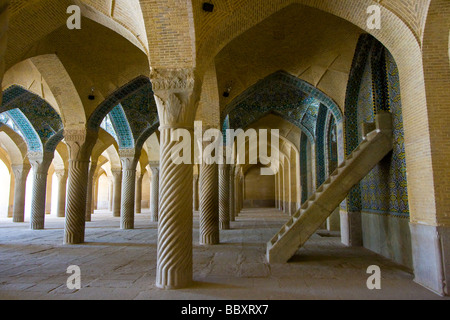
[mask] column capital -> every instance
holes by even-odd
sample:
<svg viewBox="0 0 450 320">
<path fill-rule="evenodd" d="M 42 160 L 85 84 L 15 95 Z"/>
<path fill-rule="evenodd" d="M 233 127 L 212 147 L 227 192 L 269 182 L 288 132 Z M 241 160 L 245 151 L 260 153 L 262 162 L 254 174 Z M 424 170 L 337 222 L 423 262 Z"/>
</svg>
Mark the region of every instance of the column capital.
<svg viewBox="0 0 450 320">
<path fill-rule="evenodd" d="M 122 169 L 115 168 L 117 169 L 112 169 L 111 171 L 113 178 L 113 179 L 117 179 L 122 177 Z"/>
<path fill-rule="evenodd" d="M 28 158 L 32 168 L 33 168 L 35 173 L 40 173 L 47 174 L 49 168 L 53 160 L 54 154 L 55 153 L 43 152 L 31 152 L 29 153 L 28 154 Z"/>
<path fill-rule="evenodd" d="M 136 167 L 140 157 L 141 152 L 140 150 L 132 149 L 121 149 L 120 151 L 119 149 L 119 154 L 122 165 L 122 169 L 125 170 L 136 170 Z"/>
<path fill-rule="evenodd" d="M 87 129 L 82 128 L 80 129 L 64 129 L 64 141 L 68 147 L 69 153 L 69 159 L 72 161 L 89 161 L 92 151 L 92 150 L 96 143 L 98 138 L 98 133 Z"/>
<path fill-rule="evenodd" d="M 150 160 L 149 165 L 152 170 L 154 168 L 159 169 L 160 165 L 160 162 L 158 161 L 151 161 Z"/>
<path fill-rule="evenodd" d="M 150 79 L 152 83 L 156 103 L 161 124 L 161 128 L 180 128 L 193 129 L 193 125 L 197 108 L 200 100 L 201 82 L 199 77 L 195 68 L 188 68 L 180 69 L 174 68 L 158 69 L 152 68 L 150 74 Z"/>
<path fill-rule="evenodd" d="M 60 180 L 62 179 L 66 179 L 68 176 L 68 170 L 66 169 L 58 169 L 60 170 L 55 170 L 56 177 Z"/>
<path fill-rule="evenodd" d="M 97 167 L 97 161 L 92 161 L 89 168 L 89 176 L 88 174 L 89 179 L 93 179 L 95 180 L 96 171 Z"/>
<path fill-rule="evenodd" d="M 25 164 L 13 164 L 11 167 L 14 174 L 14 176 L 16 179 L 20 179 L 27 176 L 31 168 L 31 164 L 27 164 L 23 163 Z"/>
<path fill-rule="evenodd" d="M 195 68 L 151 68 L 150 73 L 150 79 L 152 83 L 154 93 L 163 91 L 180 92 L 194 90 L 195 85 L 197 76 Z"/>
</svg>

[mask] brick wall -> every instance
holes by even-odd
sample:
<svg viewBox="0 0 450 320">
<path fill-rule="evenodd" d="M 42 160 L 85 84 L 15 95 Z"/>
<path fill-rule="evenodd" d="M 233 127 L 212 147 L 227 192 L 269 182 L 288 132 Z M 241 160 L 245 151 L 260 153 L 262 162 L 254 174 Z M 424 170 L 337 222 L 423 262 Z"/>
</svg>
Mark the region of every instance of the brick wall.
<svg viewBox="0 0 450 320">
<path fill-rule="evenodd" d="M 4 55 L 6 48 L 7 39 L 6 37 L 6 33 L 8 25 L 7 9 L 8 1 L 3 1 L 2 5 L 0 5 L 0 84 L 2 80 L 4 72 Z M 0 102 L 1 100 L 1 86 L 0 88 Z"/>
<path fill-rule="evenodd" d="M 449 160 L 450 154 L 450 68 L 448 52 L 449 48 L 450 13 L 450 2 L 446 0 L 435 0 L 431 2 L 428 18 L 425 28 L 423 50 L 423 68 L 425 76 L 426 96 L 427 110 L 429 121 L 434 183 L 433 188 L 430 192 L 434 192 L 436 204 L 436 224 L 441 225 L 450 226 L 450 164 Z M 420 180 L 416 182 L 420 185 Z"/>
</svg>

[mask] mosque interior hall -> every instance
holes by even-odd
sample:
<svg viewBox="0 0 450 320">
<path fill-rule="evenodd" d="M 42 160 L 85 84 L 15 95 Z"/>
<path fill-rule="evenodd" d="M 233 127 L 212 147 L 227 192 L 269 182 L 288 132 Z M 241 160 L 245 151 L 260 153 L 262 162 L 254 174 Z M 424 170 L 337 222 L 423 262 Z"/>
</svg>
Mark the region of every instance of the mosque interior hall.
<svg viewBox="0 0 450 320">
<path fill-rule="evenodd" d="M 0 300 L 355 300 L 448 300 L 450 295 L 450 65 L 450 1 L 443 0 L 0 0 Z"/>
</svg>

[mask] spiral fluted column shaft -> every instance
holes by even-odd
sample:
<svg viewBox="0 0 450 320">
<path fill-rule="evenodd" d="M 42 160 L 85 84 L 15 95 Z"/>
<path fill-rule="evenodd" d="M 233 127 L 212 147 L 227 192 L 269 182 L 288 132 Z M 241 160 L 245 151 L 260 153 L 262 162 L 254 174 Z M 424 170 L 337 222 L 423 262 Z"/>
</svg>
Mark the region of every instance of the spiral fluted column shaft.
<svg viewBox="0 0 450 320">
<path fill-rule="evenodd" d="M 221 230 L 226 230 L 230 229 L 230 202 L 229 198 L 230 194 L 230 179 L 229 181 L 230 173 L 230 166 L 226 164 L 221 164 L 223 165 L 219 165 L 219 225 Z"/>
<path fill-rule="evenodd" d="M 193 178 L 193 210 L 195 211 L 199 211 L 199 179 L 198 175 L 195 175 Z"/>
<path fill-rule="evenodd" d="M 230 188 L 229 193 L 229 197 L 230 209 L 229 207 L 230 213 L 230 221 L 233 222 L 235 221 L 236 212 L 235 193 L 235 167 L 231 165 L 230 166 L 230 178 L 229 182 Z"/>
<path fill-rule="evenodd" d="M 121 211 L 121 204 L 122 182 L 122 171 L 121 169 L 119 170 L 114 170 L 112 171 L 113 177 L 113 196 L 112 205 L 113 217 L 120 217 Z"/>
<path fill-rule="evenodd" d="M 123 230 L 134 229 L 135 197 L 136 175 L 136 169 L 126 169 L 124 168 L 122 172 L 122 184 L 121 207 L 121 229 Z"/>
<path fill-rule="evenodd" d="M 61 218 L 65 217 L 66 197 L 66 193 L 67 181 L 68 175 L 66 170 L 60 170 L 62 171 L 57 171 L 56 174 L 58 181 L 58 192 L 57 207 L 56 211 L 57 213 L 57 217 Z"/>
<path fill-rule="evenodd" d="M 26 187 L 26 182 L 28 174 L 30 170 L 30 166 L 21 166 L 15 167 L 13 166 L 14 177 L 15 179 L 14 195 L 13 214 L 13 222 L 20 223 L 24 222 L 25 197 Z"/>
<path fill-rule="evenodd" d="M 87 194 L 86 197 L 86 222 L 91 222 L 91 217 L 93 212 L 92 209 L 92 205 L 94 189 L 94 178 L 96 167 L 96 166 L 91 163 L 88 176 Z"/>
<path fill-rule="evenodd" d="M 109 194 L 108 203 L 108 211 L 112 212 L 113 208 L 113 202 L 114 186 L 114 182 L 113 178 L 109 178 L 109 189 L 108 196 Z"/>
<path fill-rule="evenodd" d="M 77 161 L 71 160 L 69 163 L 69 174 L 67 190 L 66 207 L 66 219 L 64 239 L 64 244 L 79 244 L 84 242 L 85 233 L 86 211 L 86 206 L 88 183 L 89 165 L 89 161 Z"/>
<path fill-rule="evenodd" d="M 47 177 L 47 173 L 42 173 L 36 172 L 38 173 L 34 173 L 33 187 L 32 191 L 31 212 L 31 230 L 40 230 L 44 229 L 45 223 L 45 217 L 46 195 Z"/>
<path fill-rule="evenodd" d="M 150 201 L 151 219 L 152 222 L 158 222 L 159 214 L 159 167 L 151 167 L 152 172 L 151 183 L 151 197 Z"/>
<path fill-rule="evenodd" d="M 142 213 L 142 184 L 143 176 L 141 173 L 136 179 L 136 185 L 135 204 L 135 212 L 138 214 Z"/>
<path fill-rule="evenodd" d="M 241 177 L 240 184 L 239 183 L 240 189 L 240 210 L 241 212 L 244 207 L 245 192 L 244 187 L 244 177 Z"/>
<path fill-rule="evenodd" d="M 191 284 L 193 271 L 192 260 L 192 245 L 193 211 L 192 200 L 193 166 L 185 164 L 175 164 L 171 158 L 171 152 L 177 144 L 170 139 L 172 129 L 161 129 L 160 188 L 158 249 L 157 272 L 156 285 L 160 288 L 171 289 L 182 288 Z"/>
<path fill-rule="evenodd" d="M 51 205 L 52 195 L 53 177 L 53 173 L 49 172 L 47 174 L 47 180 L 46 189 L 47 187 L 46 194 L 46 202 L 45 211 L 46 215 L 50 215 L 51 213 Z"/>
<path fill-rule="evenodd" d="M 200 245 L 214 245 L 219 244 L 220 240 L 219 221 L 219 207 L 218 203 L 219 199 L 218 188 L 218 164 L 202 164 L 200 168 Z"/>
<path fill-rule="evenodd" d="M 239 175 L 236 181 L 236 193 L 235 191 L 236 197 L 236 210 L 235 214 L 237 218 L 241 212 L 241 193 L 240 182 L 240 178 Z"/>
</svg>

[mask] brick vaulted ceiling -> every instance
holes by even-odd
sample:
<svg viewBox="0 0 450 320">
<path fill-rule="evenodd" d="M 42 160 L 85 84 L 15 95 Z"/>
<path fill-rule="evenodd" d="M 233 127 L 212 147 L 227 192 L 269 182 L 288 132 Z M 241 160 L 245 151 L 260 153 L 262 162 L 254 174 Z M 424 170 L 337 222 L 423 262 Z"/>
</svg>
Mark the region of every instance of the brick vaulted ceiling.
<svg viewBox="0 0 450 320">
<path fill-rule="evenodd" d="M 345 98 L 345 91 L 357 41 L 363 31 L 351 24 L 337 17 L 312 8 L 299 5 L 293 5 L 275 14 L 235 39 L 220 52 L 215 60 L 220 94 L 229 86 L 233 87 L 229 98 L 221 97 L 221 109 L 224 110 L 233 99 L 258 81 L 279 70 L 284 70 L 315 86 L 329 96 L 343 109 Z"/>
</svg>

